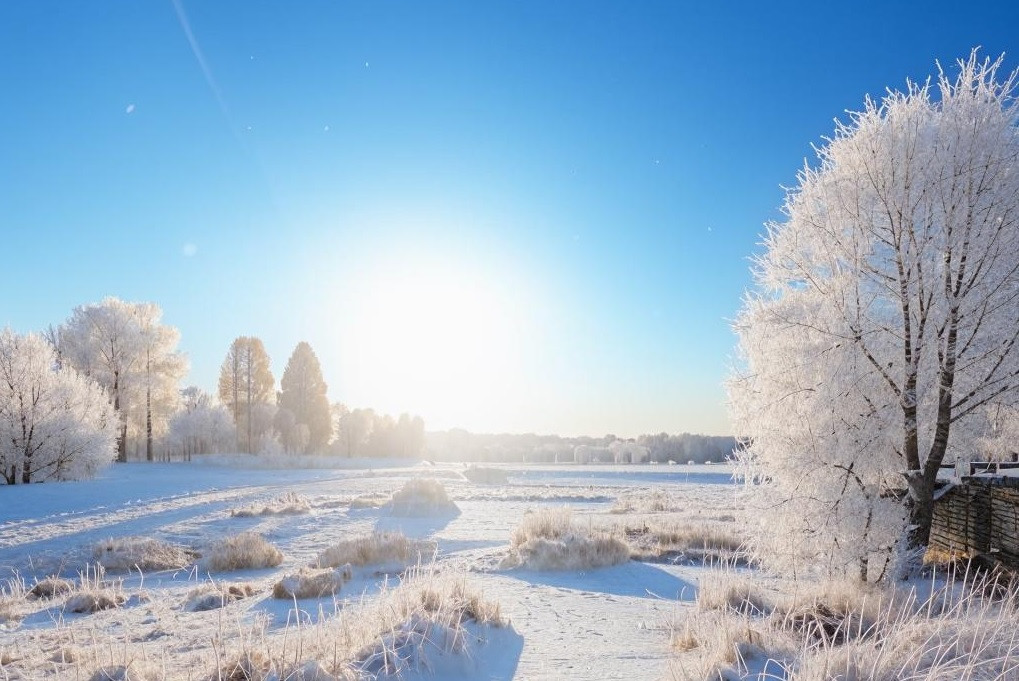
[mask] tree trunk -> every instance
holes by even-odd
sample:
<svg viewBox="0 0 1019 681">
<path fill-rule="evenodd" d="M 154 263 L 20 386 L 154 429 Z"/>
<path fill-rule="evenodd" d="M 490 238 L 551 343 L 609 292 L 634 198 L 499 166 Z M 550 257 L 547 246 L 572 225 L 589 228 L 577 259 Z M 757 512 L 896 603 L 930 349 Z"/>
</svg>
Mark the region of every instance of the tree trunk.
<svg viewBox="0 0 1019 681">
<path fill-rule="evenodd" d="M 251 353 L 249 347 L 248 352 L 248 356 L 246 378 L 247 379 L 246 386 L 247 418 L 247 453 L 253 453 L 252 440 L 252 406 L 251 393 L 252 389 L 251 362 Z"/>
<path fill-rule="evenodd" d="M 146 453 L 147 461 L 151 462 L 154 460 L 153 455 L 153 430 L 151 406 L 151 387 L 147 388 L 146 401 Z"/>
<path fill-rule="evenodd" d="M 117 446 L 118 455 L 117 461 L 124 464 L 127 460 L 126 435 L 127 428 L 126 421 L 121 411 L 121 401 L 119 381 L 119 372 L 114 372 L 114 381 L 113 385 L 114 401 L 114 406 L 116 413 L 122 424 L 118 435 Z"/>
</svg>

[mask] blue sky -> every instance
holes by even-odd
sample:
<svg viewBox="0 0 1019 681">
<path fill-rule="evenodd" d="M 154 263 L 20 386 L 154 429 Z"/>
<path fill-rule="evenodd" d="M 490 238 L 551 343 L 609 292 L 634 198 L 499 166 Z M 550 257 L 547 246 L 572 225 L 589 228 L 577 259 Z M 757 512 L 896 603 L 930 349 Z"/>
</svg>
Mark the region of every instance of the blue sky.
<svg viewBox="0 0 1019 681">
<path fill-rule="evenodd" d="M 333 401 L 422 414 L 430 428 L 632 435 L 652 431 L 727 433 L 723 387 L 735 344 L 728 322 L 737 312 L 764 221 L 778 217 L 784 190 L 836 117 L 909 78 L 923 78 L 978 45 L 1017 64 L 1014 3 L 955 4 L 447 2 L 111 2 L 25 2 L 0 4 L 0 217 L 4 247 L 0 323 L 28 332 L 65 319 L 73 306 L 110 295 L 162 304 L 165 322 L 178 326 L 193 369 L 188 380 L 211 390 L 230 341 L 239 334 L 263 337 L 278 378 L 295 343 L 308 340 L 320 357 Z"/>
</svg>

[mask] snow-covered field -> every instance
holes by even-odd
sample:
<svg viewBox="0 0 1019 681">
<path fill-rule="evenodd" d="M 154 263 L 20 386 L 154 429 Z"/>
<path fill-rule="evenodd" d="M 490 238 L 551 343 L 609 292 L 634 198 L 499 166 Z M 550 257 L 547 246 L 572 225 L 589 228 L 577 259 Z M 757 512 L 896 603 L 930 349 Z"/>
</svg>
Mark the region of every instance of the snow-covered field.
<svg viewBox="0 0 1019 681">
<path fill-rule="evenodd" d="M 134 678 L 203 679 L 244 653 L 263 655 L 306 674 L 289 678 L 326 679 L 346 658 L 340 648 L 352 644 L 358 652 L 345 668 L 366 676 L 396 670 L 402 678 L 568 679 L 652 679 L 667 676 L 671 656 L 669 623 L 695 599 L 698 581 L 705 571 L 688 530 L 732 531 L 736 489 L 729 469 L 721 466 L 498 466 L 503 484 L 470 483 L 459 464 L 374 468 L 288 470 L 201 464 L 129 464 L 112 466 L 93 481 L 0 488 L 0 579 L 7 580 L 0 603 L 0 679 L 90 679 L 98 669 L 134 663 Z M 499 606 L 505 627 L 467 620 L 461 633 L 468 643 L 445 646 L 462 652 L 451 667 L 441 646 L 386 664 L 415 631 L 391 628 L 373 659 L 370 646 L 350 643 L 378 616 L 380 600 L 388 608 L 409 563 L 428 563 L 418 581 L 441 580 L 448 573 Z M 579 570 L 534 570 L 509 560 L 511 537 L 527 513 L 567 507 L 576 533 L 621 537 L 632 547 L 635 558 L 609 567 Z M 377 533 L 403 533 L 412 556 L 355 559 L 340 567 L 319 559 L 327 550 L 352 551 L 345 542 Z M 222 570 L 223 540 L 244 533 L 258 534 L 270 544 L 264 567 Z M 423 503 L 406 509 L 386 501 L 413 477 L 438 480 L 457 509 Z M 82 572 L 90 595 L 104 585 L 116 606 L 93 613 L 72 613 L 68 603 L 79 595 Z M 272 597 L 278 582 L 296 587 L 300 575 L 328 585 L 324 596 L 300 599 Z M 72 581 L 71 591 L 43 599 L 24 592 L 53 575 Z M 222 607 L 195 611 L 200 595 L 231 593 Z M 334 636 L 346 636 L 344 645 L 329 643 Z M 146 570 L 130 567 L 151 558 Z M 149 545 L 164 549 L 154 559 Z M 96 576 L 97 562 L 108 568 Z"/>
</svg>

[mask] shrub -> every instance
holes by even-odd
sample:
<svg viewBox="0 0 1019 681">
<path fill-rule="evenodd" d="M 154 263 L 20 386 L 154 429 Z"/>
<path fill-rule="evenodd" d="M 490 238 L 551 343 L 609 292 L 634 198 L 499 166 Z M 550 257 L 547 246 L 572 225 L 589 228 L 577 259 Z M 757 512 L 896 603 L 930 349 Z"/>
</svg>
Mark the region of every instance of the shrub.
<svg viewBox="0 0 1019 681">
<path fill-rule="evenodd" d="M 255 589 L 252 585 L 243 583 L 230 584 L 218 583 L 209 583 L 190 591 L 186 597 L 183 609 L 192 612 L 206 611 L 220 608 L 237 601 L 254 595 Z"/>
<path fill-rule="evenodd" d="M 403 566 L 420 561 L 427 555 L 435 554 L 435 543 L 411 541 L 400 532 L 379 532 L 346 540 L 329 548 L 320 554 L 312 564 L 317 568 L 334 568 L 346 565 L 357 567 L 393 563 L 397 563 Z"/>
<path fill-rule="evenodd" d="M 205 558 L 205 568 L 212 571 L 227 571 L 274 567 L 278 566 L 283 560 L 282 552 L 259 535 L 254 533 L 247 532 L 225 538 L 213 544 Z"/>
<path fill-rule="evenodd" d="M 145 572 L 165 570 L 180 569 L 192 563 L 199 554 L 189 549 L 147 537 L 124 537 L 104 540 L 93 547 L 93 559 L 107 571 L 116 572 L 125 572 L 135 569 Z"/>
<path fill-rule="evenodd" d="M 287 515 L 297 515 L 311 512 L 311 504 L 306 498 L 292 491 L 288 491 L 270 500 L 264 504 L 255 504 L 237 509 L 232 509 L 230 513 L 231 517 L 238 517 L 242 518 Z"/>
<path fill-rule="evenodd" d="M 631 549 L 624 539 L 616 534 L 577 525 L 567 509 L 549 509 L 526 515 L 520 525 L 512 534 L 510 553 L 503 562 L 503 567 L 523 567 L 539 570 L 583 570 L 620 564 L 629 560 Z"/>
<path fill-rule="evenodd" d="M 334 595 L 339 592 L 343 585 L 352 578 L 352 572 L 349 565 L 333 569 L 329 568 L 324 569 L 302 568 L 298 573 L 288 575 L 274 585 L 273 592 L 273 597 L 279 599 L 296 599 L 319 598 Z"/>
<path fill-rule="evenodd" d="M 93 613 L 104 610 L 120 607 L 126 600 L 122 593 L 115 589 L 105 587 L 96 589 L 91 588 L 71 595 L 64 604 L 64 611 L 74 613 Z"/>
<path fill-rule="evenodd" d="M 74 584 L 72 581 L 53 576 L 39 581 L 33 586 L 29 593 L 36 598 L 51 598 L 71 592 L 74 588 Z"/>
<path fill-rule="evenodd" d="M 401 489 L 393 493 L 388 506 L 390 513 L 395 516 L 410 517 L 455 514 L 459 514 L 459 509 L 449 497 L 443 485 L 437 480 L 425 478 L 415 478 L 407 481 Z"/>
</svg>

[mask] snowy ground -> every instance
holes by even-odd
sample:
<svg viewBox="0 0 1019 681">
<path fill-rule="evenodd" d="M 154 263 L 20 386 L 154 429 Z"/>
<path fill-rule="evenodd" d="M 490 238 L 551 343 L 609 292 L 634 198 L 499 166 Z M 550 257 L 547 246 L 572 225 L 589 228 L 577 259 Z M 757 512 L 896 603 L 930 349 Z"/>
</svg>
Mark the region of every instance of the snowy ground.
<svg viewBox="0 0 1019 681">
<path fill-rule="evenodd" d="M 109 664 L 143 658 L 155 663 L 164 679 L 201 679 L 212 673 L 221 657 L 257 639 L 280 642 L 297 626 L 312 627 L 316 621 L 340 616 L 354 603 L 377 595 L 386 577 L 355 578 L 335 597 L 295 602 L 273 599 L 269 591 L 279 578 L 309 564 L 323 550 L 341 540 L 379 530 L 399 530 L 412 538 L 437 542 L 437 566 L 463 574 L 500 604 L 513 632 L 499 634 L 473 663 L 472 679 L 655 679 L 666 675 L 669 658 L 667 622 L 694 599 L 702 565 L 682 559 L 629 563 L 585 572 L 544 572 L 499 569 L 513 529 L 528 510 L 567 505 L 580 519 L 595 525 L 640 521 L 640 511 L 611 513 L 619 498 L 660 490 L 677 503 L 667 514 L 676 522 L 696 522 L 698 518 L 729 519 L 736 491 L 729 469 L 719 466 L 507 466 L 508 485 L 473 484 L 463 478 L 461 464 L 367 469 L 261 470 L 199 464 L 130 464 L 113 466 L 95 481 L 0 488 L 0 579 L 24 580 L 28 587 L 51 574 L 74 578 L 92 559 L 92 546 L 106 539 L 137 536 L 152 537 L 204 553 L 215 540 L 244 531 L 256 531 L 284 552 L 284 562 L 275 568 L 212 574 L 215 581 L 252 583 L 257 595 L 209 612 L 188 612 L 181 607 L 187 593 L 211 577 L 196 567 L 148 573 L 108 574 L 107 579 L 123 580 L 124 607 L 88 615 L 64 613 L 64 600 L 12 599 L 9 583 L 6 613 L 0 608 L 0 679 L 90 678 L 95 659 Z M 351 509 L 349 500 L 364 494 L 388 495 L 413 476 L 438 478 L 462 512 L 455 516 L 397 518 L 378 508 Z M 285 492 L 294 492 L 310 501 L 310 514 L 236 518 L 230 511 L 263 503 Z M 61 662 L 60 653 L 75 648 L 92 651 L 84 662 Z"/>
</svg>

